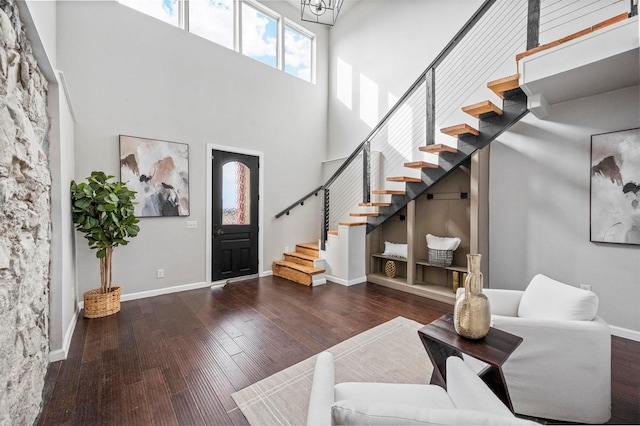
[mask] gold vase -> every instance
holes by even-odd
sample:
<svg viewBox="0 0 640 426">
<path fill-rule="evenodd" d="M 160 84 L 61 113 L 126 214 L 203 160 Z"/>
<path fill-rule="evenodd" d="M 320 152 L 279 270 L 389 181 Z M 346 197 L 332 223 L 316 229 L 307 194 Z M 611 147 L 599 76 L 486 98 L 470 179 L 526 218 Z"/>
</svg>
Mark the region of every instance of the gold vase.
<svg viewBox="0 0 640 426">
<path fill-rule="evenodd" d="M 480 266 L 481 254 L 467 254 L 468 268 L 468 272 L 464 284 L 464 296 L 457 298 L 454 309 L 454 326 L 457 333 L 462 336 L 471 339 L 479 339 L 485 336 L 489 332 L 491 318 L 489 301 L 486 296 L 482 293 L 483 285 L 483 275 L 480 271 Z"/>
</svg>

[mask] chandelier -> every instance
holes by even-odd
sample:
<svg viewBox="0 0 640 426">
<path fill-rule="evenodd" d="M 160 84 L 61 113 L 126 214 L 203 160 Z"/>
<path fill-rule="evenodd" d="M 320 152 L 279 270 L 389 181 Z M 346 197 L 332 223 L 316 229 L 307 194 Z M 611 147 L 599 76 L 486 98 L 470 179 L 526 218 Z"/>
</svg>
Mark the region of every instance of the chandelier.
<svg viewBox="0 0 640 426">
<path fill-rule="evenodd" d="M 305 21 L 332 26 L 334 25 L 338 16 L 344 0 L 301 0 L 301 19 Z"/>
</svg>

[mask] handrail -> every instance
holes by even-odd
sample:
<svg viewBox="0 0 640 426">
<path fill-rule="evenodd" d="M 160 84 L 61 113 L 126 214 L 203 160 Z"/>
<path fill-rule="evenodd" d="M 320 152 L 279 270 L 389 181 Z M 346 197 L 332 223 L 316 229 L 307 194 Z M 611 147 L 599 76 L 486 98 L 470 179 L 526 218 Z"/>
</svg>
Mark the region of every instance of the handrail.
<svg viewBox="0 0 640 426">
<path fill-rule="evenodd" d="M 355 160 L 366 144 L 386 123 L 390 117 L 404 102 L 412 93 L 415 88 L 421 84 L 426 77 L 427 73 L 441 63 L 457 44 L 459 40 L 467 34 L 472 29 L 475 24 L 490 8 L 494 4 L 496 0 L 485 0 L 484 2 L 439 54 L 419 77 L 389 110 L 367 136 L 344 162 L 340 167 L 327 181 L 327 182 L 277 214 L 276 219 L 290 212 L 290 210 L 301 204 L 312 195 L 317 195 L 317 192 L 330 186 L 345 169 Z"/>
<path fill-rule="evenodd" d="M 338 176 L 342 174 L 347 167 L 351 164 L 363 149 L 368 140 L 364 140 L 352 153 L 334 173 L 327 181 L 323 186 L 323 188 L 329 187 L 337 178 Z"/>
<path fill-rule="evenodd" d="M 317 196 L 318 194 L 325 186 L 323 185 L 324 186 L 320 186 L 306 195 L 302 197 L 294 203 L 289 206 L 288 207 L 277 214 L 276 214 L 275 218 L 279 218 L 284 215 L 289 215 L 290 211 L 291 210 L 299 205 L 304 205 L 304 201 L 305 201 L 309 198 L 314 195 Z"/>
</svg>

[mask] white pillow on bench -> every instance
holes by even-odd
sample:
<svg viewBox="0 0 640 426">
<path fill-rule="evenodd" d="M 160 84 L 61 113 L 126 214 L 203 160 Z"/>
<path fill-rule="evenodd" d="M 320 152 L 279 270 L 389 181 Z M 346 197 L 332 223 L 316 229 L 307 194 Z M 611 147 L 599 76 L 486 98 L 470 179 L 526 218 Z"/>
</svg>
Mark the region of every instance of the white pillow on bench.
<svg viewBox="0 0 640 426">
<path fill-rule="evenodd" d="M 395 257 L 406 258 L 408 257 L 408 249 L 407 244 L 394 243 L 385 241 L 385 247 L 383 255 Z"/>
</svg>

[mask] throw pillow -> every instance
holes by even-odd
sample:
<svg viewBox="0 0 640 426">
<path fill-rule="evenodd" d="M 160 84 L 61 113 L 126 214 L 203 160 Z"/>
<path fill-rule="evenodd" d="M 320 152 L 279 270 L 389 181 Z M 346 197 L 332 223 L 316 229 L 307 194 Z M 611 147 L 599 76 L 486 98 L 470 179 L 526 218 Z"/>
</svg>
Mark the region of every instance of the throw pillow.
<svg viewBox="0 0 640 426">
<path fill-rule="evenodd" d="M 383 254 L 384 255 L 396 257 L 407 258 L 408 256 L 408 251 L 407 244 L 394 243 L 385 241 L 385 248 Z"/>
<path fill-rule="evenodd" d="M 598 297 L 594 292 L 577 288 L 554 280 L 542 274 L 538 274 L 531 281 L 523 293 L 518 309 L 518 317 L 566 320 L 579 320 L 588 321 L 593 320 L 597 313 L 599 301 Z"/>
<path fill-rule="evenodd" d="M 448 250 L 455 251 L 458 247 L 462 240 L 458 237 L 443 237 L 435 236 L 431 234 L 427 234 L 426 237 L 427 247 L 431 249 L 440 250 Z"/>
</svg>

